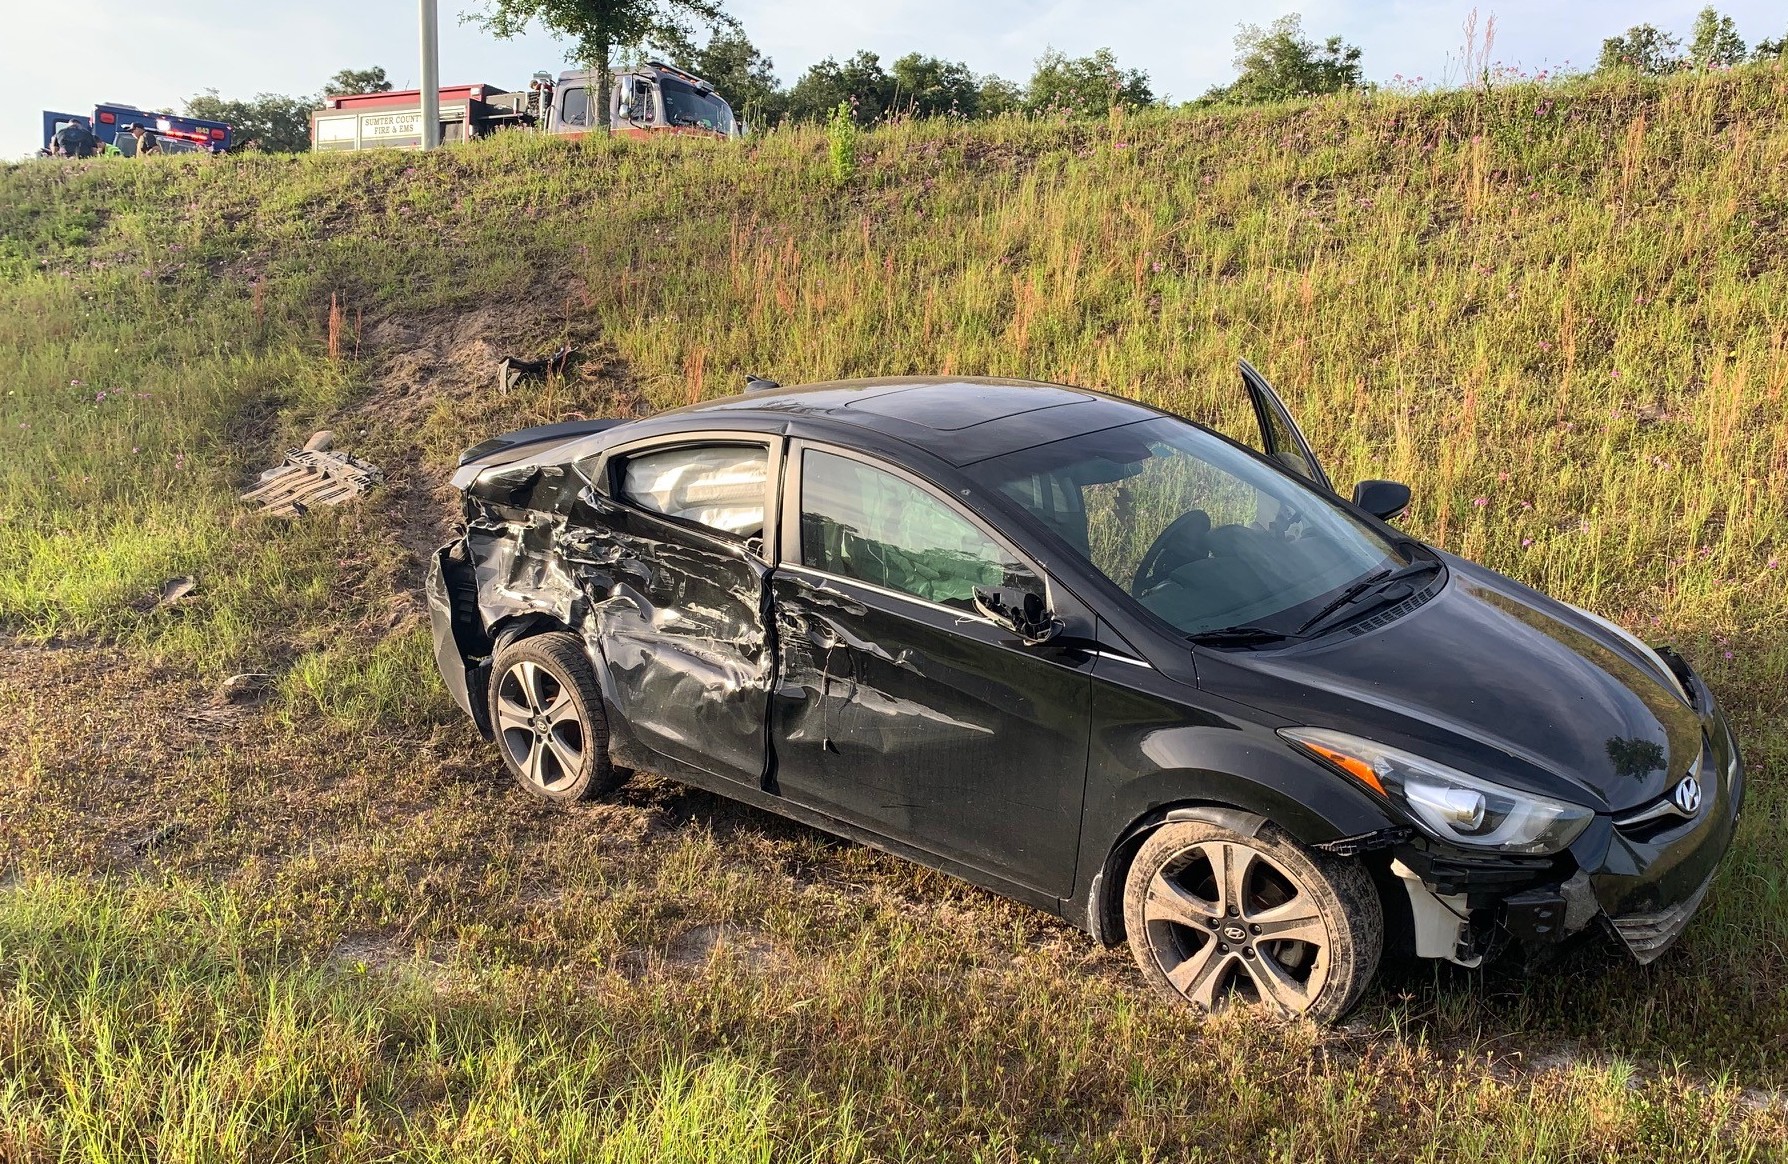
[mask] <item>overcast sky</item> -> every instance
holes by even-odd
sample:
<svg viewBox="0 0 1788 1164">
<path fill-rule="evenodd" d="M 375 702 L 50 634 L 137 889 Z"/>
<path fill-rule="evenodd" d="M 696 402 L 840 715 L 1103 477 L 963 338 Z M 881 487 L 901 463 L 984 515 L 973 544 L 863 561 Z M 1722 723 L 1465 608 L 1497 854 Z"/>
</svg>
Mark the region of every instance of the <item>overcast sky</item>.
<svg viewBox="0 0 1788 1164">
<path fill-rule="evenodd" d="M 966 62 L 973 70 L 1025 80 L 1036 57 L 1051 46 L 1076 56 L 1110 46 L 1124 66 L 1145 69 L 1158 93 L 1187 99 L 1231 77 L 1232 38 L 1239 18 L 1261 22 L 1298 10 L 1312 36 L 1339 34 L 1362 47 L 1368 78 L 1442 77 L 1458 50 L 1470 0 L 1259 0 L 1247 5 L 1160 0 L 730 0 L 728 6 L 786 84 L 819 59 L 870 49 L 888 61 L 911 50 Z M 0 158 L 24 157 L 40 145 L 39 108 L 88 113 L 101 100 L 178 109 L 185 98 L 210 87 L 227 97 L 314 93 L 338 68 L 383 65 L 401 88 L 417 77 L 416 6 L 403 0 L 52 0 L 2 0 L 5 34 L 0 40 L 0 78 L 15 100 L 0 117 Z M 1698 0 L 1502 0 L 1479 7 L 1497 18 L 1496 58 L 1530 69 L 1592 65 L 1602 39 L 1644 20 L 1686 35 Z M 541 32 L 503 43 L 457 20 L 477 0 L 441 0 L 442 83 L 487 82 L 502 88 L 520 87 L 535 70 L 564 65 L 566 48 Z M 1780 0 L 1722 0 L 1747 42 L 1788 33 L 1788 11 Z"/>
</svg>

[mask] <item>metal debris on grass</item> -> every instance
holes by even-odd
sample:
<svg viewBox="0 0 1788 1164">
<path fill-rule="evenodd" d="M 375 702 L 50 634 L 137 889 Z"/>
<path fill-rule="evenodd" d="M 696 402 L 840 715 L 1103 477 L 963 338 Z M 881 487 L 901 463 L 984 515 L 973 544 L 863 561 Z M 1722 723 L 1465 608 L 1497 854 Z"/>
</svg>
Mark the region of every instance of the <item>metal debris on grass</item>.
<svg viewBox="0 0 1788 1164">
<path fill-rule="evenodd" d="M 243 502 L 260 502 L 264 512 L 279 516 L 300 516 L 315 507 L 339 505 L 365 493 L 383 480 L 382 470 L 370 463 L 345 452 L 331 451 L 333 433 L 326 430 L 314 434 L 302 449 L 288 451 L 282 464 L 263 473 L 255 487 L 240 496 Z"/>
<path fill-rule="evenodd" d="M 264 673 L 247 672 L 233 675 L 224 680 L 218 690 L 218 695 L 226 702 L 235 703 L 254 699 L 270 690 L 276 682 L 274 676 Z"/>
<path fill-rule="evenodd" d="M 497 367 L 496 387 L 499 394 L 505 394 L 525 377 L 553 374 L 565 375 L 571 360 L 578 352 L 570 344 L 564 344 L 551 355 L 541 360 L 524 360 L 509 355 L 500 360 Z"/>
<path fill-rule="evenodd" d="M 198 579 L 191 575 L 182 575 L 167 579 L 159 586 L 130 603 L 131 608 L 142 615 L 162 607 L 177 607 L 185 605 L 186 600 L 195 593 L 199 585 Z"/>
<path fill-rule="evenodd" d="M 197 577 L 190 575 L 182 575 L 167 580 L 160 589 L 158 600 L 162 605 L 180 601 L 194 592 L 198 585 Z"/>
</svg>

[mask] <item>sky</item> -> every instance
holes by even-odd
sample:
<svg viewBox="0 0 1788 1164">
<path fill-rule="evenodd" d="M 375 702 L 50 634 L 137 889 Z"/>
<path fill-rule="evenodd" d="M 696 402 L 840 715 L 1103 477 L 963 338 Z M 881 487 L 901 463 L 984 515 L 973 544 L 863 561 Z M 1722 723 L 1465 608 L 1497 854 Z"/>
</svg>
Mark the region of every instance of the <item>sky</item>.
<svg viewBox="0 0 1788 1164">
<path fill-rule="evenodd" d="M 1336 34 L 1361 47 L 1368 79 L 1454 77 L 1470 0 L 1258 0 L 1246 5 L 1177 0 L 893 0 L 729 0 L 727 6 L 787 84 L 818 60 L 869 49 L 888 61 L 911 50 L 965 62 L 974 70 L 1024 81 L 1037 57 L 1052 47 L 1076 56 L 1110 46 L 1123 66 L 1147 71 L 1157 94 L 1188 99 L 1231 78 L 1232 39 L 1239 19 L 1263 23 L 1292 10 L 1302 13 L 1306 32 L 1318 38 Z M 406 0 L 129 0 L 0 0 L 0 78 L 16 99 L 0 116 L 0 159 L 27 156 L 40 145 L 40 108 L 83 113 L 106 101 L 178 109 L 185 98 L 213 87 L 228 99 L 264 92 L 311 94 L 341 67 L 384 66 L 398 87 L 413 87 L 418 73 L 417 5 Z M 1643 21 L 1686 36 L 1700 0 L 1492 0 L 1477 7 L 1497 19 L 1494 59 L 1531 70 L 1592 66 L 1603 38 Z M 441 11 L 441 82 L 522 87 L 535 70 L 563 68 L 568 47 L 537 31 L 504 43 L 458 18 L 480 0 L 442 0 Z M 1722 0 L 1747 42 L 1788 33 L 1788 14 L 1780 0 Z"/>
</svg>

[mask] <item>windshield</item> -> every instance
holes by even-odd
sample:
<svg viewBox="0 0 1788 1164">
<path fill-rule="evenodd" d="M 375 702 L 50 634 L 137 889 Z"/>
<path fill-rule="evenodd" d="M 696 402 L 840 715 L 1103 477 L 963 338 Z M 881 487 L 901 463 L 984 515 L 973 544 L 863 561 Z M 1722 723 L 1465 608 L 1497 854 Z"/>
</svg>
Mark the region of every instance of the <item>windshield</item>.
<svg viewBox="0 0 1788 1164">
<path fill-rule="evenodd" d="M 1381 569 L 1404 564 L 1389 541 L 1326 496 L 1190 423 L 1167 417 L 1078 436 L 982 462 L 968 470 L 979 482 L 1018 502 L 1110 579 L 1168 624 L 1189 635 L 1247 625 L 1290 634 L 1332 594 Z"/>
<path fill-rule="evenodd" d="M 702 92 L 687 84 L 668 77 L 661 82 L 666 122 L 672 125 L 697 126 L 730 136 L 733 132 L 733 114 L 727 103 L 715 94 Z"/>
</svg>

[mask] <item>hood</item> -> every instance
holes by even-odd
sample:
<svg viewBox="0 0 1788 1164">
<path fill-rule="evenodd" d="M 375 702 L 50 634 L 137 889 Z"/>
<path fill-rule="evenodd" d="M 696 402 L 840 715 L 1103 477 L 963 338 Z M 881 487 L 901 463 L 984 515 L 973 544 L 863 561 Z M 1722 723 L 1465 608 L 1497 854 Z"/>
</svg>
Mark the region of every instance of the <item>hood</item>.
<svg viewBox="0 0 1788 1164">
<path fill-rule="evenodd" d="M 1700 719 L 1668 672 L 1660 672 L 1650 654 L 1580 611 L 1488 570 L 1448 556 L 1449 577 L 1434 598 L 1381 628 L 1343 628 L 1308 644 L 1270 652 L 1203 651 L 1197 659 L 1200 684 L 1295 722 L 1350 732 L 1499 781 L 1615 813 L 1656 798 L 1700 760 L 1703 739 Z"/>
</svg>

